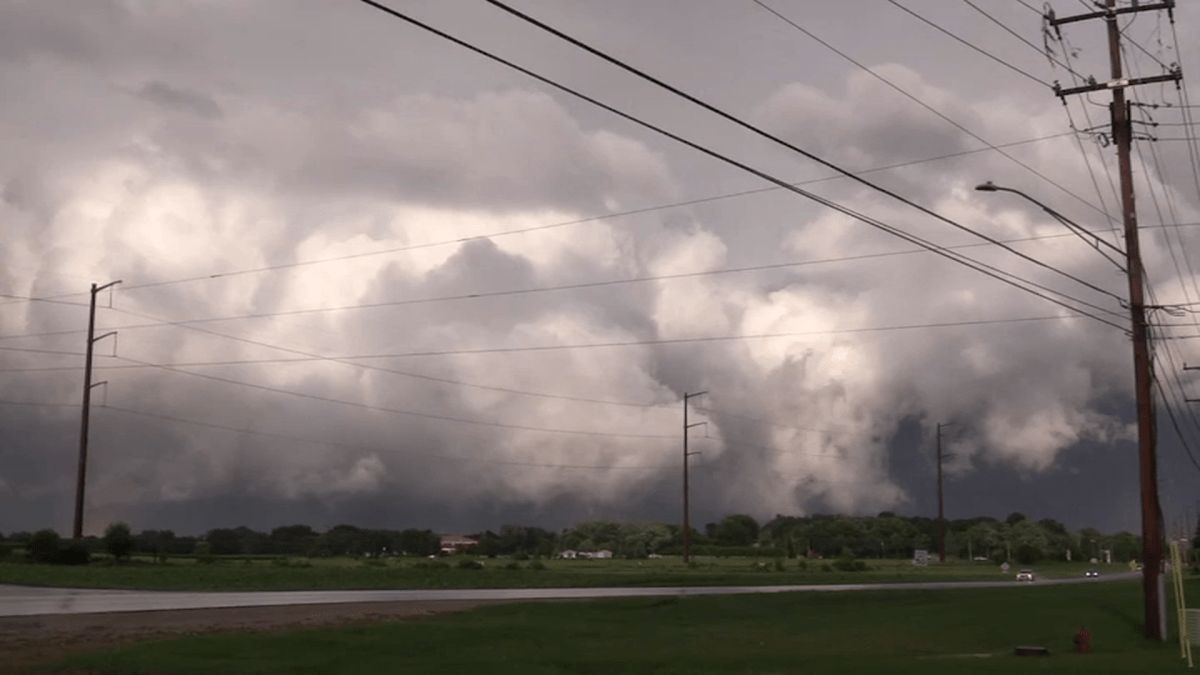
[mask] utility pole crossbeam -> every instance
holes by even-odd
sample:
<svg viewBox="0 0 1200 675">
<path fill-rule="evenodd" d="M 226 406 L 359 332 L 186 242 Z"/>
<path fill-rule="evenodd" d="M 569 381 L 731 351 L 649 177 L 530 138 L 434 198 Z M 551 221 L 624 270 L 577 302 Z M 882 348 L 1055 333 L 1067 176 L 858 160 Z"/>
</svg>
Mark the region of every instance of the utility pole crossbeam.
<svg viewBox="0 0 1200 675">
<path fill-rule="evenodd" d="M 1059 19 L 1050 11 L 1045 18 L 1057 32 L 1063 24 L 1099 18 L 1106 21 L 1111 71 L 1109 83 L 1089 82 L 1088 86 L 1055 90 L 1061 96 L 1103 89 L 1112 90 L 1112 133 L 1117 146 L 1129 294 L 1129 302 L 1134 358 L 1135 394 L 1137 407 L 1143 563 L 1144 632 L 1147 638 L 1165 640 L 1165 609 L 1162 599 L 1163 527 L 1158 493 L 1152 374 L 1149 351 L 1144 290 L 1144 274 L 1140 250 L 1131 161 L 1133 130 L 1130 120 L 1130 106 L 1125 97 L 1125 88 L 1148 82 L 1179 81 L 1183 74 L 1177 66 L 1169 74 L 1148 78 L 1125 78 L 1123 71 L 1119 14 L 1165 10 L 1172 13 L 1175 5 L 1173 0 L 1150 4 L 1139 4 L 1118 8 L 1115 0 L 1106 0 L 1102 10 Z"/>
<path fill-rule="evenodd" d="M 685 393 L 683 400 L 683 517 L 683 530 L 682 534 L 683 550 L 683 563 L 688 564 L 691 559 L 691 538 L 689 492 L 689 472 L 688 465 L 690 456 L 701 453 L 695 452 L 689 452 L 688 445 L 689 432 L 692 427 L 705 426 L 708 422 L 688 423 L 688 411 L 690 399 L 708 394 L 706 391 L 694 393 Z"/>
<path fill-rule="evenodd" d="M 116 336 L 116 331 L 111 331 L 100 336 L 94 336 L 96 301 L 98 293 L 122 282 L 118 280 L 99 286 L 93 282 L 91 286 L 85 358 L 84 379 L 80 428 L 76 491 L 75 496 L 73 530 L 73 538 L 77 540 L 82 539 L 86 478 L 91 392 L 95 387 L 107 384 L 106 381 L 92 383 L 93 352 L 95 343 L 107 337 Z"/>
</svg>

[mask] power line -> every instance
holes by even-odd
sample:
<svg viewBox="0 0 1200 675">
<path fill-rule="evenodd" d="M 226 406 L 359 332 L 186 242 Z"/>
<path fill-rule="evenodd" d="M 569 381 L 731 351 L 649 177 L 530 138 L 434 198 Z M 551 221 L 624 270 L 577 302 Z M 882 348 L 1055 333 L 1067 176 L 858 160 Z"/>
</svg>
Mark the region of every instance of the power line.
<svg viewBox="0 0 1200 675">
<path fill-rule="evenodd" d="M 1084 199 L 1050 177 L 1008 153 L 973 131 L 943 113 L 897 84 L 884 77 L 872 69 L 808 30 L 795 21 L 772 9 L 773 14 L 794 28 L 915 103 L 972 138 L 991 147 L 1002 156 L 1088 207 L 1104 215 L 1104 211 Z"/>
<path fill-rule="evenodd" d="M 53 350 L 34 348 L 26 348 L 18 347 L 0 346 L 0 350 L 5 351 L 59 355 L 80 356 L 84 356 L 84 353 L 80 352 L 74 352 L 58 350 Z"/>
<path fill-rule="evenodd" d="M 1082 155 L 1098 199 L 1111 228 L 1116 245 L 1121 245 L 1122 235 L 1118 222 L 1110 213 L 1084 147 L 1077 127 L 1070 110 L 1070 103 L 1062 96 L 1062 101 L 1071 129 L 1076 132 L 1076 141 Z M 1105 160 L 1099 138 L 1093 134 L 1092 139 L 1097 149 L 1098 159 L 1112 194 L 1114 205 L 1120 205 L 1122 201 L 1119 194 L 1109 166 Z M 1092 118 L 1087 104 L 1091 99 L 1086 93 L 1079 104 L 1089 129 L 1093 127 Z M 1069 67 L 1072 49 L 1067 37 L 1063 34 L 1060 44 L 1063 50 L 1063 57 Z M 1079 86 L 1085 81 L 1076 74 L 1074 70 L 1069 70 L 1073 85 Z"/>
<path fill-rule="evenodd" d="M 372 405 L 359 402 L 284 389 L 217 376 L 182 370 L 183 365 L 153 363 L 121 355 L 120 359 L 144 366 L 204 379 L 268 392 L 369 410 L 455 423 L 508 429 L 512 430 L 597 437 L 652 439 L 677 439 L 675 434 L 647 434 L 612 432 L 544 427 L 459 417 Z"/>
<path fill-rule="evenodd" d="M 1052 88 L 1051 84 L 1000 58 L 969 41 L 962 38 L 901 4 L 896 0 L 887 0 L 893 5 L 924 23 L 982 55 L 1007 68 L 1022 75 L 1038 84 L 1048 88 Z M 758 4 L 762 5 L 761 0 L 754 0 Z M 979 8 L 975 7 L 976 10 L 982 12 Z"/>
<path fill-rule="evenodd" d="M 76 408 L 80 407 L 80 404 L 74 403 L 55 403 L 41 402 L 0 400 L 0 405 L 11 406 L 49 407 L 63 407 Z"/>
<path fill-rule="evenodd" d="M 826 429 L 822 429 L 783 423 L 764 418 L 737 413 L 725 410 L 715 409 L 696 406 L 695 410 L 711 415 L 733 417 L 771 426 L 830 436 L 835 436 L 850 432 L 846 430 L 837 431 Z"/>
<path fill-rule="evenodd" d="M 114 406 L 105 406 L 101 409 L 177 423 L 216 429 L 238 434 L 272 438 L 314 445 L 372 452 L 389 452 L 386 448 L 350 444 L 334 441 L 312 439 L 286 434 L 239 428 L 221 424 L 179 417 L 165 414 Z M 475 457 L 469 457 L 410 450 L 406 450 L 405 455 L 419 455 L 444 460 L 502 466 L 512 466 L 526 468 L 544 468 L 574 470 L 650 470 L 673 469 L 675 465 L 588 465 L 541 463 L 497 460 Z"/>
<path fill-rule="evenodd" d="M 168 320 L 119 308 L 106 308 L 116 312 L 156 319 L 153 323 L 126 324 L 106 327 L 108 329 L 125 331 L 172 326 L 184 327 L 204 323 L 365 309 L 384 307 L 518 295 L 678 279 L 773 270 L 813 265 L 866 260 L 930 252 L 926 247 L 837 257 L 813 259 L 721 269 L 648 276 L 511 290 L 491 291 L 446 296 L 365 303 L 319 308 L 308 308 L 191 319 Z M 0 335 L 0 340 L 55 336 L 81 333 L 81 328 L 31 333 Z M 1012 244 L 1071 237 L 1071 232 L 1008 239 L 1003 242 Z M 986 241 L 942 247 L 948 250 L 958 250 L 990 246 Z M 1189 226 L 1200 226 L 1199 222 L 1183 224 Z M 225 333 L 210 333 L 227 337 Z M 1113 312 L 1106 312 L 1115 316 L 1120 316 Z"/>
<path fill-rule="evenodd" d="M 997 245 L 1016 256 L 1045 269 L 1053 272 L 1121 302 L 1122 298 L 1114 293 L 1005 245 L 996 239 L 934 211 L 895 192 L 854 174 L 839 166 L 791 143 L 635 67 L 497 0 L 486 0 L 491 4 L 524 21 L 610 63 L 747 130 L 835 171 L 862 185 L 894 199 L 955 228 Z M 367 4 L 383 8 L 372 0 L 361 0 Z M 803 195 L 817 201 L 816 195 L 808 193 Z M 611 112 L 619 112 L 613 107 L 605 106 Z M 575 92 L 555 83 L 565 91 Z M 796 192 L 805 193 L 797 188 L 791 187 Z M 631 116 L 627 117 L 632 121 L 638 120 Z M 600 105 L 596 99 L 590 100 Z"/>
<path fill-rule="evenodd" d="M 963 0 L 967 5 L 1010 34 L 1042 56 L 1046 57 L 1052 64 L 1056 64 L 1064 68 L 1074 76 L 1080 76 L 1068 64 L 1058 60 L 1047 50 L 1041 48 L 1001 21 L 969 0 Z M 971 44 L 928 20 L 905 8 L 900 7 L 914 16 L 961 42 L 978 50 Z M 899 6 L 896 2 L 891 3 Z M 998 60 L 995 56 L 991 58 Z M 1041 12 L 1038 14 L 1044 16 Z"/>
<path fill-rule="evenodd" d="M 344 355 L 315 358 L 302 357 L 291 358 L 188 362 L 157 364 L 138 362 L 147 367 L 185 367 L 218 366 L 304 362 L 333 359 L 342 360 L 358 360 L 507 353 L 561 351 L 566 350 L 707 343 L 776 338 L 837 335 L 993 325 L 1009 323 L 1028 323 L 1065 320 L 1081 317 L 1066 315 L 1042 316 L 971 320 L 947 322 L 892 325 L 829 330 L 673 338 L 649 339 L 567 344 L 416 351 L 353 355 Z M 113 368 L 101 366 L 97 370 Z M 120 355 L 120 359 L 131 360 Z"/>
<path fill-rule="evenodd" d="M 248 344 L 308 357 L 304 360 L 318 360 L 332 362 L 362 370 L 377 371 L 435 383 L 473 388 L 501 393 L 520 395 L 548 399 L 639 408 L 656 407 L 651 404 L 539 392 L 509 387 L 486 385 L 390 368 L 365 364 L 248 338 L 189 325 L 185 322 L 165 322 L 157 325 L 170 325 Z M 124 313 L 146 318 L 159 319 L 151 315 L 125 310 L 116 310 Z"/>
<path fill-rule="evenodd" d="M 610 213 L 528 227 L 430 242 L 400 246 L 329 257 L 273 264 L 266 266 L 133 284 L 119 289 L 125 291 L 245 275 L 389 254 L 462 243 L 477 240 L 484 240 L 630 216 L 776 191 L 783 188 L 775 185 Z M 1072 132 L 1060 132 L 1001 144 L 890 164 L 862 170 L 856 173 L 864 174 L 880 172 L 991 151 L 1000 148 L 1014 147 L 1069 136 Z M 28 301 L 45 301 L 87 294 L 83 292 L 41 297 L 7 296 L 21 299 L 16 302 L 0 303 L 0 306 Z M 792 182 L 791 185 L 799 186 L 843 179 L 843 175 L 837 174 L 813 179 Z"/>
</svg>

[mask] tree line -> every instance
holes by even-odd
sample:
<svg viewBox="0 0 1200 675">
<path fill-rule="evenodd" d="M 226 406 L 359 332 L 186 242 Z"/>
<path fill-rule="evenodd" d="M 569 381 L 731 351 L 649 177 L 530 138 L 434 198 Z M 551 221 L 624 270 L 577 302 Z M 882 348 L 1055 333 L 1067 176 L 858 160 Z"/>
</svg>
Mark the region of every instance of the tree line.
<svg viewBox="0 0 1200 675">
<path fill-rule="evenodd" d="M 170 530 L 145 530 L 134 533 L 124 523 L 114 523 L 102 537 L 91 537 L 77 543 L 61 539 L 51 530 L 0 535 L 0 556 L 20 546 L 32 557 L 47 562 L 85 562 L 89 554 L 105 550 L 117 558 L 135 554 L 164 558 L 170 556 L 427 556 L 441 554 L 441 537 L 430 529 L 371 529 L 342 524 L 321 532 L 302 524 L 281 526 L 262 532 L 248 527 L 215 528 L 199 536 L 178 535 Z M 820 515 L 775 517 L 763 523 L 746 514 L 732 514 L 692 532 L 693 552 L 698 555 L 753 555 L 766 557 L 877 558 L 909 558 L 917 549 L 935 550 L 937 539 L 937 520 L 883 512 L 875 516 Z M 1074 532 L 1052 519 L 1033 520 L 1017 512 L 1002 520 L 984 517 L 946 521 L 946 548 L 948 557 L 982 559 L 1030 564 L 1047 559 L 1098 559 L 1106 549 L 1116 562 L 1140 558 L 1140 537 L 1127 531 L 1107 535 L 1089 527 Z M 682 529 L 675 524 L 604 521 L 588 521 L 557 532 L 538 527 L 513 525 L 466 535 L 479 543 L 470 549 L 474 555 L 549 557 L 567 551 L 611 551 L 615 557 L 634 558 L 681 553 Z"/>
</svg>

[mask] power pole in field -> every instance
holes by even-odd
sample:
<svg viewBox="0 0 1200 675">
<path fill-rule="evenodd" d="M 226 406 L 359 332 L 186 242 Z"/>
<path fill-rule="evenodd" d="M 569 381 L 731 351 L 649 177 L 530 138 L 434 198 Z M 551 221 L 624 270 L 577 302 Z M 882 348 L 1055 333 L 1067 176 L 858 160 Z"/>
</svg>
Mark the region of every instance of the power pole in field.
<svg viewBox="0 0 1200 675">
<path fill-rule="evenodd" d="M 707 422 L 688 424 L 688 414 L 689 402 L 693 398 L 705 395 L 706 391 L 694 393 L 685 393 L 683 400 L 683 534 L 683 561 L 686 565 L 690 560 L 691 536 L 689 494 L 689 472 L 688 468 L 689 456 L 700 453 L 689 452 L 688 445 L 689 429 L 699 426 L 706 425 Z"/>
<path fill-rule="evenodd" d="M 939 561 L 945 563 L 945 528 L 944 505 L 943 474 L 943 461 L 953 456 L 943 453 L 942 442 L 942 428 L 950 425 L 950 423 L 938 423 L 936 427 L 937 486 L 938 516 L 938 543 Z"/>
<path fill-rule="evenodd" d="M 1177 66 L 1168 74 L 1139 78 L 1124 77 L 1121 50 L 1121 30 L 1117 20 L 1120 15 L 1148 11 L 1167 10 L 1173 16 L 1174 0 L 1155 3 L 1139 4 L 1118 8 L 1115 0 L 1105 0 L 1104 6 L 1098 11 L 1060 18 L 1049 10 L 1045 19 L 1060 34 L 1062 24 L 1101 18 L 1107 23 L 1111 81 L 1097 83 L 1093 78 L 1085 85 L 1065 89 L 1055 85 L 1056 92 L 1066 104 L 1065 96 L 1105 90 L 1112 90 L 1111 116 L 1113 136 L 1117 147 L 1131 317 L 1138 430 L 1143 564 L 1144 632 L 1147 638 L 1163 640 L 1166 632 L 1164 608 L 1162 598 L 1163 524 L 1158 492 L 1152 379 L 1143 285 L 1144 275 L 1140 251 L 1131 162 L 1132 129 L 1130 108 L 1125 96 L 1126 87 L 1159 82 L 1179 82 L 1183 74 Z"/>
<path fill-rule="evenodd" d="M 938 524 L 938 540 L 939 562 L 945 563 L 945 530 L 944 507 L 943 472 L 942 468 L 943 462 L 943 456 L 941 438 L 942 423 L 938 423 L 936 427 L 937 478 Z"/>
<path fill-rule="evenodd" d="M 98 337 L 94 335 L 96 303 L 98 293 L 122 282 L 118 280 L 99 286 L 91 284 L 86 348 L 79 444 L 79 451 L 74 511 L 73 538 L 77 540 L 82 538 L 84 509 L 91 394 L 92 389 L 107 382 L 92 383 L 93 348 L 95 343 L 107 337 L 115 335 L 117 331 L 111 331 Z"/>
</svg>

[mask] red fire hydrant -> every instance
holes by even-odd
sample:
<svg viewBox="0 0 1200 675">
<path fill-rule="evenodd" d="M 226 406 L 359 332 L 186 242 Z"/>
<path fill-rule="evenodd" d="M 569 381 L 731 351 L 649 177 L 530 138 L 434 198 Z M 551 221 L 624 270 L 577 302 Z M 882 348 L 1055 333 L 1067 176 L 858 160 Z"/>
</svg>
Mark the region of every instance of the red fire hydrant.
<svg viewBox="0 0 1200 675">
<path fill-rule="evenodd" d="M 1081 628 L 1074 636 L 1073 640 L 1076 653 L 1089 653 L 1091 650 L 1091 636 L 1089 631 L 1085 628 Z"/>
</svg>

